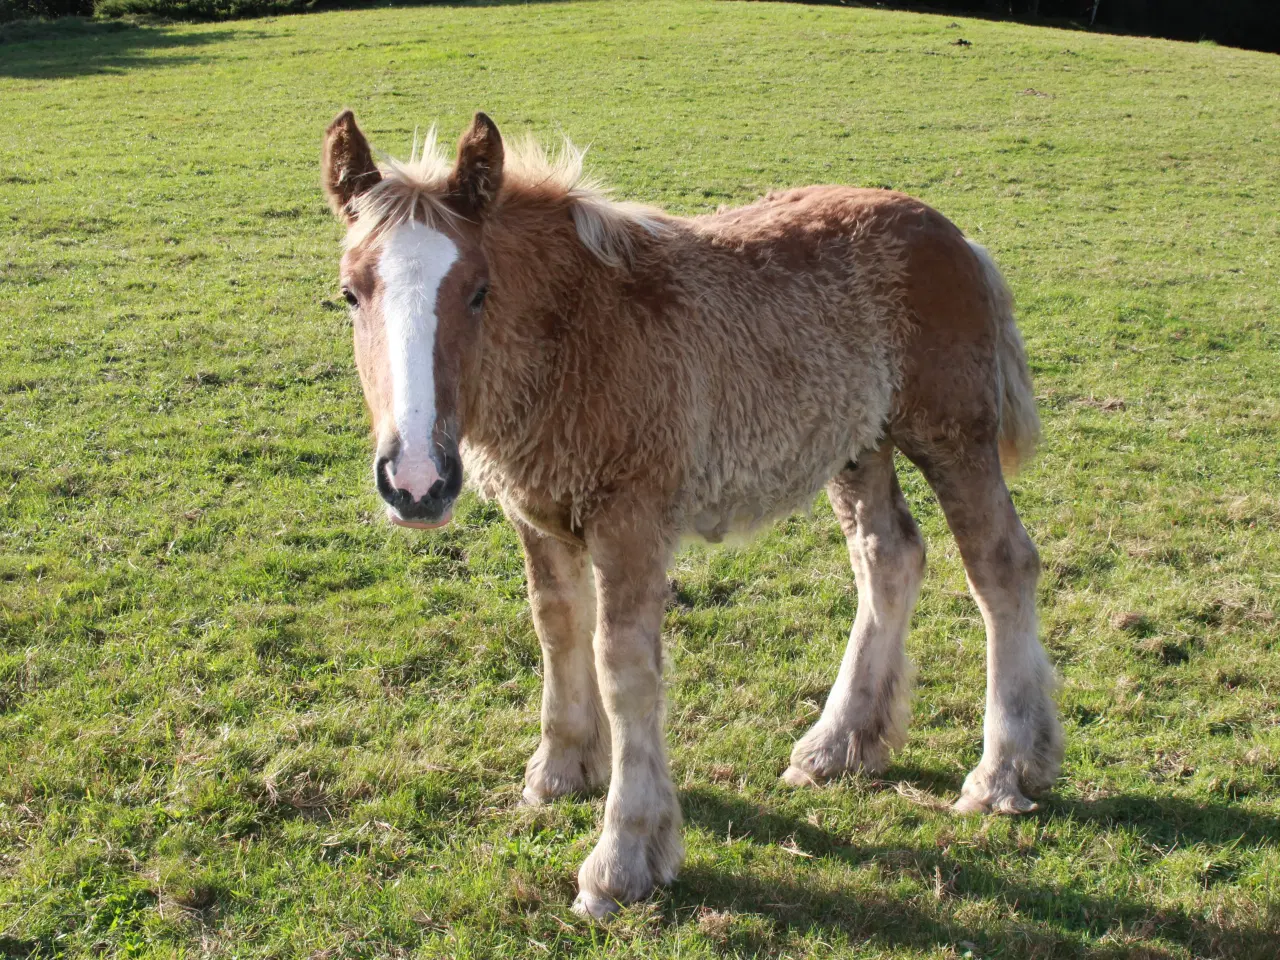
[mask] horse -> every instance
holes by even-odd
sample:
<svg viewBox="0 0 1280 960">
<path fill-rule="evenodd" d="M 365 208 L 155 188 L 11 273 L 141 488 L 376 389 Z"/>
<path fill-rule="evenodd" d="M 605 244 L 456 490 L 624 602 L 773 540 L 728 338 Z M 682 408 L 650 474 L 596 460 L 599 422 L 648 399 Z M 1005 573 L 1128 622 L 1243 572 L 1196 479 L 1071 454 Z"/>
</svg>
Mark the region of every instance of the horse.
<svg viewBox="0 0 1280 960">
<path fill-rule="evenodd" d="M 506 143 L 491 118 L 478 112 L 451 159 L 430 134 L 406 162 L 385 157 L 379 167 L 352 113 L 344 110 L 326 130 L 322 155 L 322 188 L 346 231 L 339 281 L 353 318 L 355 358 L 374 432 L 373 480 L 391 523 L 424 530 L 448 523 L 465 477 L 500 504 L 523 546 L 529 601 L 544 664 L 540 744 L 526 765 L 523 801 L 534 805 L 608 786 L 601 835 L 579 870 L 575 911 L 598 919 L 674 880 L 682 860 L 681 814 L 665 750 L 661 633 L 673 554 L 687 537 L 718 542 L 810 505 L 824 487 L 846 538 L 859 598 L 849 642 L 821 717 L 795 744 L 782 780 L 792 786 L 817 785 L 849 773 L 881 771 L 906 740 L 910 678 L 904 640 L 925 569 L 925 545 L 897 480 L 895 450 L 917 466 L 938 497 L 986 625 L 987 679 L 983 752 L 954 805 L 959 812 L 1025 813 L 1059 775 L 1064 745 L 1054 700 L 1055 674 L 1037 637 L 1038 553 L 1015 511 L 1004 476 L 1033 452 L 1040 431 L 1028 364 L 1009 289 L 989 253 L 931 207 L 898 192 L 823 185 L 781 190 L 748 205 L 688 219 L 614 199 L 582 170 L 582 153 L 570 145 L 551 156 L 529 138 Z"/>
</svg>

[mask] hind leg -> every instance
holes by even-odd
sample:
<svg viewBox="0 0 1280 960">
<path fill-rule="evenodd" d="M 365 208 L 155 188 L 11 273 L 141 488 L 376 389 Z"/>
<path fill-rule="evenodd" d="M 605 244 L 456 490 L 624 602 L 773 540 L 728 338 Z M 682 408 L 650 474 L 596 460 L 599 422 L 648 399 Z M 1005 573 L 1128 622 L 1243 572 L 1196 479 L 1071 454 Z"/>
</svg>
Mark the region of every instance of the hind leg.
<svg viewBox="0 0 1280 960">
<path fill-rule="evenodd" d="M 842 663 L 820 719 L 795 745 L 784 780 L 796 786 L 818 782 L 847 772 L 880 772 L 887 765 L 891 752 L 905 744 L 909 705 L 910 670 L 905 651 L 905 638 L 925 567 L 925 546 L 899 487 L 893 463 L 893 445 L 886 441 L 881 448 L 842 472 L 828 486 L 827 493 L 845 534 L 858 590 L 857 614 Z"/>
<path fill-rule="evenodd" d="M 542 647 L 544 669 L 540 745 L 526 765 L 524 802 L 536 805 L 566 794 L 584 792 L 609 782 L 609 735 L 598 686 L 592 643 L 595 609 L 591 562 L 585 550 L 546 536 L 516 518 L 511 517 L 524 547 L 529 598 L 535 628 Z"/>
<path fill-rule="evenodd" d="M 1018 517 L 1003 478 L 994 442 L 987 449 L 958 451 L 952 456 L 928 456 L 916 460 L 936 493 L 960 549 L 971 590 L 984 618 L 987 638 L 987 689 L 983 756 L 978 766 L 966 777 L 956 809 L 961 812 L 1022 813 L 1036 808 L 1030 797 L 1048 788 L 1059 775 L 1063 754 L 1063 740 L 1053 695 L 1056 678 L 1037 636 L 1036 587 L 1040 566 L 1037 552 Z"/>
</svg>

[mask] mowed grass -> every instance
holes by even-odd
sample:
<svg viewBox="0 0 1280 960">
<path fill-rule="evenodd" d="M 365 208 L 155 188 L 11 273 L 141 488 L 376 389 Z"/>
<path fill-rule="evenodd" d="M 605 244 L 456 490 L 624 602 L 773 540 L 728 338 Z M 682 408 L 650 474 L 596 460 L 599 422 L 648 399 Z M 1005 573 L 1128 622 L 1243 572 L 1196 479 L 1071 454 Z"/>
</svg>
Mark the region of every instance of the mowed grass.
<svg viewBox="0 0 1280 960">
<path fill-rule="evenodd" d="M 454 957 L 626 956 L 1261 958 L 1280 953 L 1280 185 L 1280 58 L 1219 48 L 830 6 L 650 2 L 420 7 L 197 26 L 41 30 L 0 49 L 0 617 L 0 952 L 15 956 Z M 519 546 L 496 507 L 468 497 L 448 531 L 422 536 L 388 528 L 369 482 L 370 445 L 335 274 L 340 234 L 317 189 L 320 132 L 348 104 L 381 148 L 399 154 L 434 120 L 449 139 L 482 107 L 507 130 L 591 143 L 590 165 L 626 195 L 688 214 L 749 200 L 771 187 L 824 181 L 897 187 L 931 202 L 996 253 L 1017 293 L 1046 429 L 1041 455 L 1014 483 L 1017 502 L 1043 556 L 1043 638 L 1060 672 L 1068 748 L 1063 780 L 1038 813 L 1017 820 L 954 817 L 945 807 L 980 754 L 985 640 L 952 540 L 919 474 L 904 464 L 903 480 L 930 545 L 930 569 L 908 646 L 919 671 L 910 743 L 885 776 L 796 793 L 777 784 L 792 742 L 815 719 L 834 674 L 857 602 L 843 542 L 825 501 L 741 548 L 681 554 L 667 627 L 670 755 L 687 822 L 688 859 L 678 883 L 602 928 L 571 915 L 575 869 L 595 840 L 600 797 L 530 811 L 517 806 L 524 762 L 538 740 L 539 652 L 525 602 Z"/>
</svg>

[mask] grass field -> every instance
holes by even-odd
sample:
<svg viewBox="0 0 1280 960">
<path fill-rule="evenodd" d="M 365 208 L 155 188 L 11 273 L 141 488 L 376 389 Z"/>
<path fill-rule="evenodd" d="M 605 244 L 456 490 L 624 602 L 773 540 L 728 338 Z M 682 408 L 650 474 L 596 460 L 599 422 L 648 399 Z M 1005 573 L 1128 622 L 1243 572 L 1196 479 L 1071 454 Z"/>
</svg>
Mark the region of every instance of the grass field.
<svg viewBox="0 0 1280 960">
<path fill-rule="evenodd" d="M 38 28 L 0 46 L 0 894 L 0 953 L 14 956 L 455 957 L 623 956 L 1259 958 L 1280 953 L 1280 182 L 1280 58 L 1228 49 L 829 6 L 652 2 L 419 7 L 196 26 Z M 591 143 L 590 165 L 625 194 L 687 214 L 749 199 L 773 186 L 825 181 L 894 186 L 934 204 L 996 253 L 1017 292 L 1047 433 L 1040 457 L 1015 483 L 1017 502 L 1043 554 L 1043 637 L 1065 680 L 1060 699 L 1069 742 L 1064 778 L 1040 812 L 1019 820 L 953 817 L 944 807 L 980 754 L 983 634 L 952 540 L 918 473 L 902 476 L 930 546 L 930 569 L 908 647 L 919 668 L 911 742 L 885 777 L 795 793 L 777 784 L 792 741 L 813 721 L 833 677 L 857 601 L 843 543 L 825 500 L 742 549 L 682 554 L 667 629 L 672 762 L 687 821 L 688 862 L 675 886 L 599 928 L 570 914 L 576 866 L 594 843 L 599 797 L 530 811 L 517 806 L 524 761 L 537 742 L 538 656 L 515 538 L 495 507 L 467 498 L 447 532 L 416 536 L 387 527 L 368 481 L 370 447 L 335 274 L 340 233 L 317 190 L 320 131 L 342 105 L 354 106 L 377 144 L 397 154 L 434 119 L 451 139 L 478 107 L 505 127 Z"/>
</svg>

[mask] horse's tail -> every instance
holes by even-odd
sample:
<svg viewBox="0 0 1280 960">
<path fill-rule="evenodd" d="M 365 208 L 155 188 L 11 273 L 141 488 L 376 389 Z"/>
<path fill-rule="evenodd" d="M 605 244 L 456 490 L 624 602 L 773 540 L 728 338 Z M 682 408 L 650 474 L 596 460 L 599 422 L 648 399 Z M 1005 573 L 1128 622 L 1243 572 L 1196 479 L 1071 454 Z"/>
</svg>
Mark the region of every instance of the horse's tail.
<svg viewBox="0 0 1280 960">
<path fill-rule="evenodd" d="M 996 312 L 997 334 L 996 354 L 1000 393 L 999 453 L 1003 470 L 1008 475 L 1015 473 L 1020 465 L 1033 455 L 1041 431 L 1025 348 L 1014 315 L 1012 293 L 997 266 L 986 249 L 973 241 L 969 241 L 983 268 L 984 279 Z"/>
</svg>

